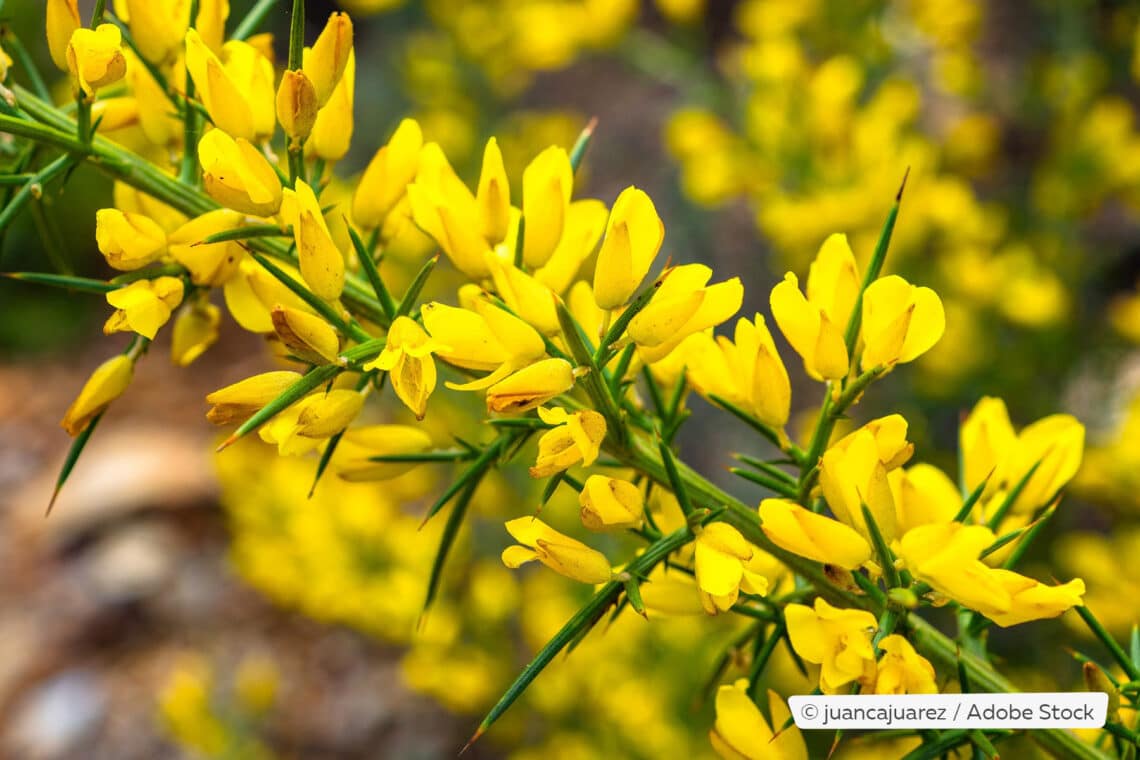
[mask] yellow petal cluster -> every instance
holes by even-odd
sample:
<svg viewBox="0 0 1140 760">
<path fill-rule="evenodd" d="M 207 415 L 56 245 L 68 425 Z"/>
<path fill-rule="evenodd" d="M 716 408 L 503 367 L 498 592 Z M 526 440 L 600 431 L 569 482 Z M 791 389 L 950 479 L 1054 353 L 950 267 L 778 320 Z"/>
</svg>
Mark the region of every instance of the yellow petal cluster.
<svg viewBox="0 0 1140 760">
<path fill-rule="evenodd" d="M 607 583 L 613 575 L 608 561 L 603 554 L 551 528 L 539 519 L 531 517 L 522 517 L 507 522 L 505 527 L 509 533 L 520 545 L 510 546 L 502 552 L 502 560 L 507 567 L 516 568 L 527 562 L 537 560 L 559 574 L 587 584 Z"/>
</svg>

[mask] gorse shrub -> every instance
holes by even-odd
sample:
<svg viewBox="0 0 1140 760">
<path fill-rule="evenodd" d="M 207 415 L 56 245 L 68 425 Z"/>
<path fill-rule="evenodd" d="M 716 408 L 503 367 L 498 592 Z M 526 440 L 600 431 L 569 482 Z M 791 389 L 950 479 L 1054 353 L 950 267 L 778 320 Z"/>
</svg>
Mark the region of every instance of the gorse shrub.
<svg viewBox="0 0 1140 760">
<path fill-rule="evenodd" d="M 886 213 L 877 241 L 857 259 L 844 234 L 827 234 L 813 260 L 771 287 L 768 313 L 738 318 L 746 284 L 701 264 L 658 260 L 667 227 L 648 194 L 631 185 L 610 202 L 579 197 L 574 184 L 594 127 L 570 147 L 553 145 L 535 155 L 512 184 L 497 140 L 486 142 L 478 182 L 468 186 L 415 120 L 403 120 L 348 191 L 333 172 L 353 137 L 355 66 L 352 21 L 335 12 L 310 47 L 304 47 L 304 2 L 294 2 L 288 59 L 278 72 L 268 40 L 254 33 L 273 2 L 260 2 L 234 26 L 225 1 L 117 3 L 114 21 L 100 3 L 88 28 L 71 0 L 48 0 L 47 35 L 54 63 L 69 74 L 75 103 L 55 107 L 45 92 L 13 85 L 0 102 L 0 129 L 35 147 L 5 185 L 16 188 L 0 217 L 7 221 L 45 187 L 86 161 L 115 179 L 114 204 L 97 212 L 96 243 L 117 276 L 107 281 L 22 272 L 25 280 L 102 294 L 111 310 L 103 331 L 130 333 L 130 345 L 93 372 L 62 421 L 74 441 L 60 487 L 109 406 L 122 396 L 160 329 L 170 329 L 173 362 L 191 364 L 217 341 L 223 306 L 242 329 L 267 337 L 280 366 L 213 391 L 207 418 L 229 431 L 220 449 L 239 568 L 273 597 L 315 616 L 402 640 L 429 615 L 472 506 L 502 516 L 501 565 L 477 559 L 463 585 L 475 602 L 439 602 L 452 630 L 405 662 L 406 680 L 463 711 L 476 710 L 506 673 L 486 648 L 510 649 L 505 635 L 465 648 L 455 618 L 468 616 L 491 632 L 520 610 L 515 569 L 534 562 L 585 587 L 576 611 L 557 596 L 558 626 L 543 625 L 536 655 L 492 707 L 471 739 L 482 736 L 561 653 L 573 649 L 619 688 L 622 704 L 642 703 L 638 723 L 614 704 L 604 713 L 662 753 L 680 746 L 668 725 L 650 739 L 645 724 L 678 720 L 648 694 L 672 675 L 639 659 L 644 627 L 687 616 L 685 642 L 701 641 L 700 615 L 730 618 L 735 637 L 714 676 L 716 714 L 707 727 L 712 747 L 725 758 L 808 756 L 771 673 L 790 659 L 819 694 L 1016 690 L 988 648 L 990 629 L 1025 625 L 1073 611 L 1113 656 L 1113 669 L 1081 655 L 1090 684 L 1134 705 L 1140 681 L 1140 636 L 1127 653 L 1083 605 L 1082 579 L 1040 580 L 1017 570 L 1028 548 L 1051 518 L 1082 459 L 1085 428 L 1070 415 L 1051 415 L 1016 431 L 1000 398 L 982 398 L 961 424 L 958 477 L 913 459 L 906 418 L 894 412 L 842 433 L 836 428 L 865 394 L 889 392 L 892 371 L 930 351 L 947 330 L 947 312 L 935 290 L 884 271 L 906 181 L 894 197 L 860 199 Z M 675 441 L 689 416 L 692 391 L 751 432 L 768 457 L 740 454 L 731 472 L 771 492 L 758 504 L 743 502 L 680 460 Z M 1034 731 L 1031 738 L 1060 757 L 1134 756 L 1136 733 L 1120 707 L 1104 732 Z M 933 756 L 965 747 L 989 757 L 1010 731 L 944 731 L 902 736 L 904 747 Z M 196 741 L 226 745 L 200 694 L 200 677 L 168 695 L 168 720 L 185 734 L 195 720 L 212 727 Z M 804 437 L 790 431 L 793 352 L 819 398 L 818 416 Z M 541 501 L 512 502 L 497 474 L 503 467 L 542 482 Z M 438 533 L 438 551 L 409 557 L 408 544 L 422 522 Z M 535 512 L 576 493 L 580 525 Z M 454 297 L 427 298 L 441 274 L 463 280 Z M 320 485 L 333 508 L 318 520 L 304 502 Z M 440 462 L 455 468 L 439 494 L 423 471 Z M 462 421 L 463 397 L 484 400 L 477 424 Z M 402 503 L 435 495 L 424 516 L 410 519 Z M 275 461 L 243 440 L 254 434 L 277 449 Z M 397 404 L 408 410 L 408 424 L 378 421 Z M 282 562 L 286 538 L 303 545 L 293 564 Z M 601 623 L 615 627 L 602 645 L 590 632 Z M 358 582 L 361 567 L 375 568 L 379 582 Z M 676 680 L 698 697 L 682 663 Z M 954 621 L 953 637 L 929 621 Z"/>
</svg>

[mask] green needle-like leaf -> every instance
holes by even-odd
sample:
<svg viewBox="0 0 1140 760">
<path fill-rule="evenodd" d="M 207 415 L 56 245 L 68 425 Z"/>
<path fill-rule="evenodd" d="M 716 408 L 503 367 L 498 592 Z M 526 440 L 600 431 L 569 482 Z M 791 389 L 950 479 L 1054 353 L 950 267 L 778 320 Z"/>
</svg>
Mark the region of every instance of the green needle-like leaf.
<svg viewBox="0 0 1140 760">
<path fill-rule="evenodd" d="M 316 488 L 344 434 L 342 430 L 331 437 L 322 452 L 307 498 L 312 498 Z"/>
<path fill-rule="evenodd" d="M 380 305 L 389 322 L 396 316 L 397 307 L 391 295 L 381 277 L 372 254 L 368 248 L 361 239 L 356 231 L 346 220 L 346 225 L 358 259 L 376 295 Z"/>
<path fill-rule="evenodd" d="M 992 475 L 992 471 L 970 494 L 963 503 L 953 520 L 955 522 L 965 522 L 984 491 Z"/>
<path fill-rule="evenodd" d="M 102 411 L 92 419 L 73 441 L 58 476 L 52 495 L 44 516 L 50 515 L 60 492 L 70 475 L 74 467 L 87 444 L 97 425 L 103 416 Z"/>
<path fill-rule="evenodd" d="M 304 285 L 294 279 L 265 256 L 251 250 L 250 254 L 258 263 L 321 316 L 344 334 L 358 341 L 368 341 L 373 338 L 365 332 L 360 327 L 347 322 L 337 313 L 330 304 L 314 294 Z"/>
<path fill-rule="evenodd" d="M 16 273 L 6 273 L 2 275 L 13 280 L 90 293 L 103 294 L 118 289 L 118 285 L 98 280 L 67 275 L 32 272 L 18 272 Z"/>
<path fill-rule="evenodd" d="M 224 230 L 207 236 L 193 246 L 213 244 L 224 242 L 239 241 L 257 238 L 277 238 L 292 239 L 291 226 L 283 230 L 280 226 L 271 224 L 263 224 L 261 225 L 248 225 L 229 230 Z"/>
<path fill-rule="evenodd" d="M 479 482 L 490 468 L 498 457 L 515 437 L 513 433 L 504 432 L 483 450 L 478 456 L 448 487 L 427 512 L 421 524 L 421 528 L 453 498 L 470 484 Z"/>
<path fill-rule="evenodd" d="M 672 490 L 677 499 L 683 514 L 688 518 L 694 514 L 694 508 L 686 487 L 679 474 L 673 452 L 668 445 L 658 436 L 657 443 L 659 452 Z"/>
<path fill-rule="evenodd" d="M 729 472 L 743 479 L 757 484 L 785 498 L 795 499 L 797 495 L 797 489 L 795 484 L 789 484 L 783 480 L 774 478 L 761 473 L 746 469 L 730 467 Z"/>
<path fill-rule="evenodd" d="M 579 167 L 592 138 L 598 122 L 597 117 L 592 117 L 579 135 L 569 154 L 569 158 L 572 169 L 575 174 Z"/>
<path fill-rule="evenodd" d="M 1017 499 L 1037 470 L 1043 460 L 1037 461 L 1026 473 L 1010 491 L 1002 503 L 987 522 L 987 526 L 992 530 L 996 530 L 1002 521 L 1012 508 Z"/>
<path fill-rule="evenodd" d="M 1140 667 L 1128 656 L 1110 633 L 1103 626 L 1087 606 L 1077 605 L 1074 609 L 1097 639 L 1102 643 L 1131 680 L 1140 680 Z"/>
<path fill-rule="evenodd" d="M 861 506 L 863 516 L 873 545 L 882 567 L 883 573 L 889 587 L 894 588 L 901 586 L 901 580 L 897 569 L 894 564 L 894 557 L 882 535 L 873 514 L 864 502 Z"/>
<path fill-rule="evenodd" d="M 472 498 L 480 483 L 480 479 L 473 478 L 467 484 L 459 496 L 445 525 L 430 573 L 426 594 L 418 624 L 421 630 L 426 621 L 429 610 L 438 593 L 444 567 L 447 558 L 461 527 Z"/>
<path fill-rule="evenodd" d="M 439 260 L 438 252 L 425 263 L 409 286 L 396 311 L 396 317 L 409 315 L 411 310 L 423 289 L 428 279 Z"/>
</svg>

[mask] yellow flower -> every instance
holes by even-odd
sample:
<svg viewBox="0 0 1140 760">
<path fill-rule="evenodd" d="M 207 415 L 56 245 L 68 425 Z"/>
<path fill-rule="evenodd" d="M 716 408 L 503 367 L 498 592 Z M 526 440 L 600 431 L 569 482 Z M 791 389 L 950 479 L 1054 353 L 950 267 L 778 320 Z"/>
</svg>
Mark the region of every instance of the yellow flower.
<svg viewBox="0 0 1140 760">
<path fill-rule="evenodd" d="M 205 134 L 198 145 L 198 154 L 203 173 L 203 181 L 206 192 L 222 205 L 245 214 L 266 217 L 277 213 L 282 204 L 282 190 L 279 178 L 265 157 L 245 139 L 234 139 L 221 129 L 213 129 Z"/>
<path fill-rule="evenodd" d="M 544 150 L 529 163 L 523 174 L 523 217 L 525 221 L 523 245 L 523 260 L 527 267 L 534 269 L 544 266 L 550 259 L 563 236 L 572 192 L 573 173 L 567 152 L 562 147 L 552 146 Z"/>
<path fill-rule="evenodd" d="M 421 420 L 425 415 L 427 402 L 436 385 L 436 368 L 431 355 L 436 345 L 419 324 L 407 317 L 398 317 L 389 328 L 386 347 L 378 357 L 364 366 L 366 370 L 377 369 L 389 372 L 395 392 L 404 404 Z"/>
<path fill-rule="evenodd" d="M 688 336 L 724 322 L 739 310 L 743 299 L 743 287 L 738 277 L 709 286 L 705 286 L 712 275 L 712 269 L 702 264 L 690 264 L 676 267 L 669 272 L 647 305 L 629 322 L 628 335 L 638 347 L 641 358 L 648 364 L 661 360 L 670 353 Z"/>
<path fill-rule="evenodd" d="M 113 83 L 123 78 L 126 73 L 126 61 L 121 47 L 122 41 L 120 29 L 113 24 L 101 24 L 95 29 L 78 28 L 74 30 L 66 49 L 67 68 L 71 76 L 73 92 L 77 95 L 82 92 L 88 101 L 93 100 L 97 89 Z"/>
<path fill-rule="evenodd" d="M 510 190 L 501 152 L 496 139 L 492 136 L 486 144 L 483 157 L 482 168 L 475 196 L 482 224 L 481 233 L 490 245 L 494 245 L 506 239 L 511 217 Z M 529 231 L 526 236 L 529 243 Z"/>
<path fill-rule="evenodd" d="M 1003 628 L 1029 621 L 1056 617 L 1073 607 L 1082 605 L 1086 589 L 1083 580 L 1078 578 L 1057 586 L 1049 586 L 1014 572 L 998 568 L 990 570 L 1010 598 L 1008 607 L 983 608 L 978 611 Z"/>
<path fill-rule="evenodd" d="M 548 287 L 516 267 L 512 263 L 499 259 L 494 252 L 487 252 L 488 266 L 491 272 L 496 291 L 505 304 L 516 314 L 543 334 L 549 336 L 557 335 L 561 328 L 558 320 L 554 295 Z"/>
<path fill-rule="evenodd" d="M 174 364 L 181 367 L 187 366 L 191 363 L 217 341 L 221 312 L 217 307 L 205 300 L 201 300 L 183 307 L 175 321 L 172 334 L 171 357 Z"/>
<path fill-rule="evenodd" d="M 345 429 L 359 413 L 363 405 L 364 396 L 355 390 L 334 389 L 326 393 L 320 392 L 307 396 L 280 413 L 259 429 L 259 435 L 264 442 L 277 444 L 279 456 L 293 456 L 303 454 L 318 447 L 321 440 L 328 439 Z"/>
<path fill-rule="evenodd" d="M 417 465 L 413 462 L 372 462 L 369 457 L 402 454 L 419 454 L 432 449 L 432 438 L 419 427 L 408 425 L 372 425 L 352 428 L 345 432 L 337 449 L 337 472 L 342 479 L 352 482 L 387 480 L 405 474 Z"/>
<path fill-rule="evenodd" d="M 884 653 L 878 664 L 874 688 L 874 694 L 931 694 L 938 693 L 935 677 L 935 671 L 930 662 L 918 654 L 908 640 L 900 635 L 892 634 L 883 638 L 879 645 Z"/>
<path fill-rule="evenodd" d="M 50 55 L 53 62 L 61 71 L 69 71 L 67 50 L 73 34 L 81 25 L 77 3 L 77 0 L 46 0 L 46 33 Z"/>
<path fill-rule="evenodd" d="M 767 593 L 767 580 L 762 576 L 747 571 L 746 564 L 752 559 L 755 548 L 744 539 L 737 529 L 723 522 L 713 522 L 703 527 L 697 535 L 695 542 L 695 575 L 705 609 L 710 614 L 730 609 L 736 602 L 741 588 L 750 593 L 762 595 Z"/>
<path fill-rule="evenodd" d="M 604 204 L 597 200 L 588 199 L 573 202 L 569 205 L 561 239 L 553 253 L 541 268 L 534 272 L 534 277 L 555 292 L 561 294 L 569 288 L 576 277 L 582 264 L 593 251 L 605 228 L 608 212 Z M 583 287 L 590 287 L 583 281 Z"/>
<path fill-rule="evenodd" d="M 506 522 L 505 526 L 510 535 L 521 544 L 508 547 L 502 554 L 502 560 L 506 566 L 513 569 L 536 559 L 559 574 L 587 584 L 605 583 L 611 580 L 612 572 L 608 561 L 603 554 L 577 541 L 554 530 L 537 518 L 523 517 Z"/>
<path fill-rule="evenodd" d="M 870 534 L 862 512 L 863 504 L 868 507 L 883 538 L 889 543 L 898 535 L 897 519 L 893 496 L 887 478 L 887 471 L 880 458 L 874 434 L 865 428 L 852 435 L 846 446 L 832 446 L 821 459 L 819 479 L 824 496 L 833 513 L 842 521 L 869 539 Z"/>
<path fill-rule="evenodd" d="M 821 665 L 820 688 L 825 694 L 834 694 L 854 680 L 866 685 L 874 678 L 876 661 L 871 635 L 877 626 L 873 614 L 864 610 L 848 610 L 835 608 L 822 598 L 816 598 L 813 608 L 798 604 L 790 604 L 784 609 L 789 638 L 796 653 L 805 661 Z"/>
<path fill-rule="evenodd" d="M 1082 460 L 1085 432 L 1084 426 L 1075 418 L 1065 413 L 1046 417 L 1025 427 L 1018 436 L 1016 446 L 1007 471 L 1008 484 L 1011 488 L 1021 481 L 1035 464 L 1040 463 L 1020 493 L 1012 508 L 1014 514 L 1030 512 L 1047 504 L 1059 490 L 1071 480 L 1079 468 Z"/>
<path fill-rule="evenodd" d="M 439 344 L 436 354 L 442 359 L 459 367 L 492 372 L 484 378 L 464 385 L 448 384 L 452 389 L 476 390 L 492 385 L 513 371 L 529 364 L 545 355 L 545 346 L 541 337 L 535 329 L 521 320 L 480 297 L 471 300 L 472 309 L 458 308 L 435 302 L 425 304 L 421 310 L 425 328 Z"/>
<path fill-rule="evenodd" d="M 347 65 L 329 100 L 318 112 L 309 140 L 306 144 L 306 155 L 314 155 L 326 161 L 332 162 L 339 161 L 348 151 L 354 127 L 355 57 L 354 51 L 349 50 Z"/>
<path fill-rule="evenodd" d="M 871 421 L 833 444 L 830 449 L 847 450 L 850 445 L 865 432 L 869 433 L 873 436 L 878 458 L 887 470 L 893 470 L 907 462 L 913 454 L 915 445 L 907 440 L 908 424 L 905 418 L 898 414 L 891 414 Z"/>
<path fill-rule="evenodd" d="M 699 333 L 686 343 L 690 358 L 687 362 L 688 379 L 702 396 L 717 395 L 754 413 L 757 419 L 780 430 L 786 425 L 790 412 L 791 390 L 789 377 L 763 317 L 757 313 L 752 321 L 743 318 L 737 321 L 733 342 L 720 335 L 714 340 L 706 334 Z"/>
<path fill-rule="evenodd" d="M 1003 466 L 1016 444 L 1016 437 L 1004 401 L 999 398 L 982 397 L 962 424 L 959 434 L 959 445 L 965 489 L 972 493 L 980 484 L 988 479 L 983 497 L 990 496 L 998 490 L 1006 478 Z"/>
<path fill-rule="evenodd" d="M 167 322 L 174 308 L 181 303 L 184 291 L 182 279 L 164 276 L 151 280 L 140 280 L 106 294 L 106 301 L 118 310 L 104 324 L 105 335 L 120 331 L 134 331 L 149 339 L 153 339 L 159 328 Z"/>
<path fill-rule="evenodd" d="M 106 361 L 96 368 L 66 412 L 60 424 L 63 429 L 72 437 L 79 435 L 97 415 L 101 413 L 127 389 L 133 376 L 134 362 L 129 356 L 120 354 Z"/>
<path fill-rule="evenodd" d="M 963 501 L 961 494 L 951 479 L 939 469 L 929 464 L 919 463 L 905 470 L 897 468 L 888 474 L 896 509 L 899 534 L 903 535 L 913 528 L 926 524 L 951 522 L 961 508 Z"/>
<path fill-rule="evenodd" d="M 353 48 L 353 26 L 349 16 L 342 12 L 336 12 L 331 14 L 324 28 L 313 46 L 304 50 L 303 59 L 303 70 L 306 76 L 314 85 L 319 106 L 324 107 L 330 100 L 347 67 Z"/>
<path fill-rule="evenodd" d="M 258 49 L 248 43 L 234 40 L 226 43 L 223 49 L 225 64 L 205 43 L 195 28 L 186 32 L 185 45 L 186 65 L 195 86 L 195 90 L 217 128 L 225 132 L 232 138 L 253 141 L 266 138 L 272 134 L 275 124 L 275 96 L 272 64 Z"/>
<path fill-rule="evenodd" d="M 454 172 L 438 144 L 431 142 L 422 148 L 416 180 L 406 188 L 415 223 L 437 242 L 456 268 L 472 279 L 479 280 L 489 276 L 485 256 L 490 246 L 482 234 L 483 225 L 475 198 Z"/>
<path fill-rule="evenodd" d="M 836 379 L 846 375 L 849 359 L 844 341 L 844 334 L 859 288 L 858 276 L 853 255 L 844 235 L 834 234 L 826 239 L 810 268 L 807 284 L 807 297 L 800 291 L 797 277 L 791 272 L 786 273 L 784 280 L 773 288 L 770 298 L 771 309 L 777 324 L 796 352 L 803 358 L 806 372 L 814 379 Z"/>
<path fill-rule="evenodd" d="M 611 210 L 604 238 L 598 254 L 593 283 L 594 297 L 599 308 L 603 310 L 616 309 L 626 303 L 644 280 L 663 242 L 664 226 L 649 196 L 643 191 L 634 187 L 628 187 L 618 196 Z"/>
<path fill-rule="evenodd" d="M 678 574 L 671 575 L 655 574 L 646 582 L 641 584 L 640 591 L 647 615 L 651 620 L 660 617 L 694 616 L 706 614 L 697 587 L 692 580 Z"/>
<path fill-rule="evenodd" d="M 225 25 L 230 13 L 229 0 L 199 0 L 198 7 L 198 13 L 195 23 L 195 27 L 208 47 L 216 52 L 222 49 L 225 35 Z"/>
<path fill-rule="evenodd" d="M 404 119 L 393 133 L 387 144 L 377 151 L 366 168 L 354 192 L 352 204 L 352 215 L 355 222 L 366 230 L 381 227 L 400 199 L 406 195 L 406 188 L 415 176 L 423 141 L 420 125 L 414 119 Z"/>
<path fill-rule="evenodd" d="M 111 208 L 97 210 L 96 216 L 96 240 L 100 251 L 113 268 L 123 271 L 132 271 L 143 267 L 157 260 L 166 252 L 167 238 L 165 231 L 154 221 L 144 215 L 124 212 Z"/>
<path fill-rule="evenodd" d="M 337 361 L 337 356 L 340 350 L 340 341 L 337 332 L 323 318 L 298 309 L 278 305 L 270 312 L 275 332 L 292 355 L 312 364 L 327 364 Z"/>
<path fill-rule="evenodd" d="M 287 70 L 283 75 L 277 91 L 276 100 L 276 112 L 278 121 L 289 140 L 290 149 L 294 149 L 307 139 L 316 121 L 318 108 L 315 89 L 303 72 Z"/>
<path fill-rule="evenodd" d="M 234 241 L 209 244 L 200 244 L 204 239 L 219 232 L 235 229 L 241 225 L 243 214 L 229 209 L 216 209 L 188 221 L 170 234 L 167 239 L 170 255 L 189 271 L 191 281 L 196 285 L 211 286 L 223 285 L 237 273 L 244 257 L 244 250 L 239 242 Z"/>
<path fill-rule="evenodd" d="M 791 715 L 787 705 L 776 692 L 768 690 L 768 698 L 771 726 L 765 719 L 747 693 L 748 679 L 740 679 L 732 685 L 720 685 L 715 700 L 716 722 L 708 737 L 714 749 L 724 760 L 808 760 L 807 748 L 799 728 L 793 724 L 784 730 Z"/>
<path fill-rule="evenodd" d="M 871 558 L 872 549 L 867 540 L 852 528 L 838 521 L 810 511 L 790 500 L 772 498 L 761 501 L 759 508 L 762 530 L 777 546 L 796 554 L 819 562 L 853 570 L 861 566 Z"/>
<path fill-rule="evenodd" d="M 935 345 L 945 332 L 945 315 L 941 301 L 934 291 L 926 287 L 915 287 L 899 276 L 893 275 L 876 280 L 865 290 L 862 306 L 862 331 L 864 347 L 861 363 L 864 370 L 883 365 L 888 366 L 912 361 Z"/>
<path fill-rule="evenodd" d="M 149 61 L 160 64 L 172 58 L 183 42 L 183 38 L 189 25 L 191 3 L 187 0 L 126 0 L 131 36 L 139 53 Z"/>
<path fill-rule="evenodd" d="M 256 375 L 219 389 L 206 396 L 206 401 L 213 406 L 206 414 L 207 419 L 214 424 L 221 425 L 243 422 L 280 395 L 301 378 L 302 374 L 292 371 L 274 371 Z"/>
<path fill-rule="evenodd" d="M 537 362 L 515 372 L 491 386 L 487 389 L 486 400 L 488 412 L 515 414 L 536 408 L 557 396 L 570 390 L 574 384 L 573 369 L 569 362 L 558 358 L 548 358 Z"/>
<path fill-rule="evenodd" d="M 591 475 L 586 481 L 579 496 L 580 516 L 585 527 L 590 530 L 599 531 L 640 526 L 643 520 L 644 504 L 642 492 L 636 485 L 626 481 L 599 475 Z"/>
<path fill-rule="evenodd" d="M 531 476 L 537 478 L 546 477 L 565 470 L 579 462 L 586 467 L 595 462 L 606 433 L 606 424 L 603 416 L 591 410 L 569 413 L 561 408 L 544 409 L 540 407 L 538 411 L 541 419 L 548 424 L 557 426 L 544 433 L 539 441 L 539 449 L 535 465 L 529 469 Z"/>
<path fill-rule="evenodd" d="M 297 180 L 295 190 L 285 188 L 281 208 L 281 219 L 292 226 L 302 277 L 316 295 L 327 301 L 337 300 L 343 290 L 345 279 L 345 259 L 334 242 L 321 210 L 319 202 L 311 187 L 302 180 Z"/>
</svg>

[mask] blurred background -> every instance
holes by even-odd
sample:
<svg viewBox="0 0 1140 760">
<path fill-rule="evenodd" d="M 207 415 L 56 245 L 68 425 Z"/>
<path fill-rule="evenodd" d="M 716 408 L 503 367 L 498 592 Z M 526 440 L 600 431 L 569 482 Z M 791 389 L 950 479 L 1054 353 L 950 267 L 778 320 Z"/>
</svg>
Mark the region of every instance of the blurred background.
<svg viewBox="0 0 1140 760">
<path fill-rule="evenodd" d="M 475 180 L 486 137 L 498 135 L 513 183 L 531 157 L 549 144 L 570 146 L 590 116 L 600 120 L 574 194 L 610 202 L 630 183 L 649 191 L 666 223 L 665 254 L 681 262 L 702 261 L 745 282 L 744 316 L 767 311 L 767 291 L 788 269 L 802 275 L 827 233 L 845 232 L 864 263 L 904 174 L 910 173 L 887 268 L 939 291 L 947 308 L 947 336 L 927 357 L 897 370 L 855 410 L 860 420 L 896 410 L 907 417 L 919 459 L 956 473 L 957 423 L 983 394 L 1004 397 L 1017 428 L 1054 411 L 1075 413 L 1090 429 L 1083 469 L 1026 570 L 1038 578 L 1084 576 L 1089 607 L 1119 636 L 1126 636 L 1140 609 L 1140 167 L 1140 3 L 1081 0 L 743 0 L 735 3 L 692 0 L 348 0 L 308 3 L 309 41 L 335 9 L 349 10 L 355 22 L 357 69 L 353 147 L 336 172 L 351 179 L 406 115 L 417 118 L 469 182 Z M 204 421 L 206 393 L 268 367 L 269 350 L 230 322 L 218 345 L 186 369 L 169 365 L 169 331 L 158 340 L 127 395 L 110 409 L 49 519 L 42 516 L 69 442 L 57 423 L 91 369 L 122 345 L 101 335 L 108 308 L 101 298 L 0 280 L 0 642 L 0 755 L 17 758 L 451 758 L 522 666 L 589 592 L 550 573 L 509 573 L 499 561 L 503 520 L 537 506 L 534 488 L 516 473 L 498 476 L 479 490 L 439 601 L 421 630 L 415 629 L 442 522 L 417 530 L 423 511 L 451 475 L 442 465 L 422 468 L 382 486 L 324 479 L 310 500 L 313 460 L 281 459 L 256 442 L 213 455 L 218 433 Z M 652 624 L 628 614 L 553 666 L 469 756 L 527 758 L 711 756 L 709 687 L 739 626 L 695 617 Z M 50 271 L 108 277 L 94 242 L 95 209 L 111 205 L 112 187 L 98 172 L 80 167 L 64 188 L 52 187 L 4 234 L 0 271 Z M 1063 645 L 1093 647 L 1075 626 L 1050 621 L 995 635 L 994 646 L 1019 684 L 1041 690 L 1079 688 L 1079 666 L 1060 659 Z M 731 451 L 766 452 L 763 445 L 693 396 L 694 417 L 679 437 L 687 461 L 749 499 L 762 493 L 725 472 Z M 4 2 L 1 46 L 14 35 L 49 73 L 42 2 Z M 426 422 L 441 441 L 471 405 L 438 393 Z M 820 400 L 794 360 L 794 406 L 807 427 Z M 389 264 L 392 278 L 408 277 L 428 251 L 422 239 Z M 287 45 L 288 2 L 266 22 L 281 61 Z M 786 691 L 812 687 L 784 656 L 773 679 Z M 544 511 L 555 525 L 574 520 L 574 499 L 562 493 Z M 842 744 L 840 757 L 891 756 L 886 748 Z M 23 146 L 0 134 L 0 160 L 12 163 Z M 1044 668 L 1033 656 L 1036 641 L 1057 661 Z M 250 3 L 231 0 L 231 27 Z M 111 137 L 131 146 L 130 126 Z"/>
</svg>

